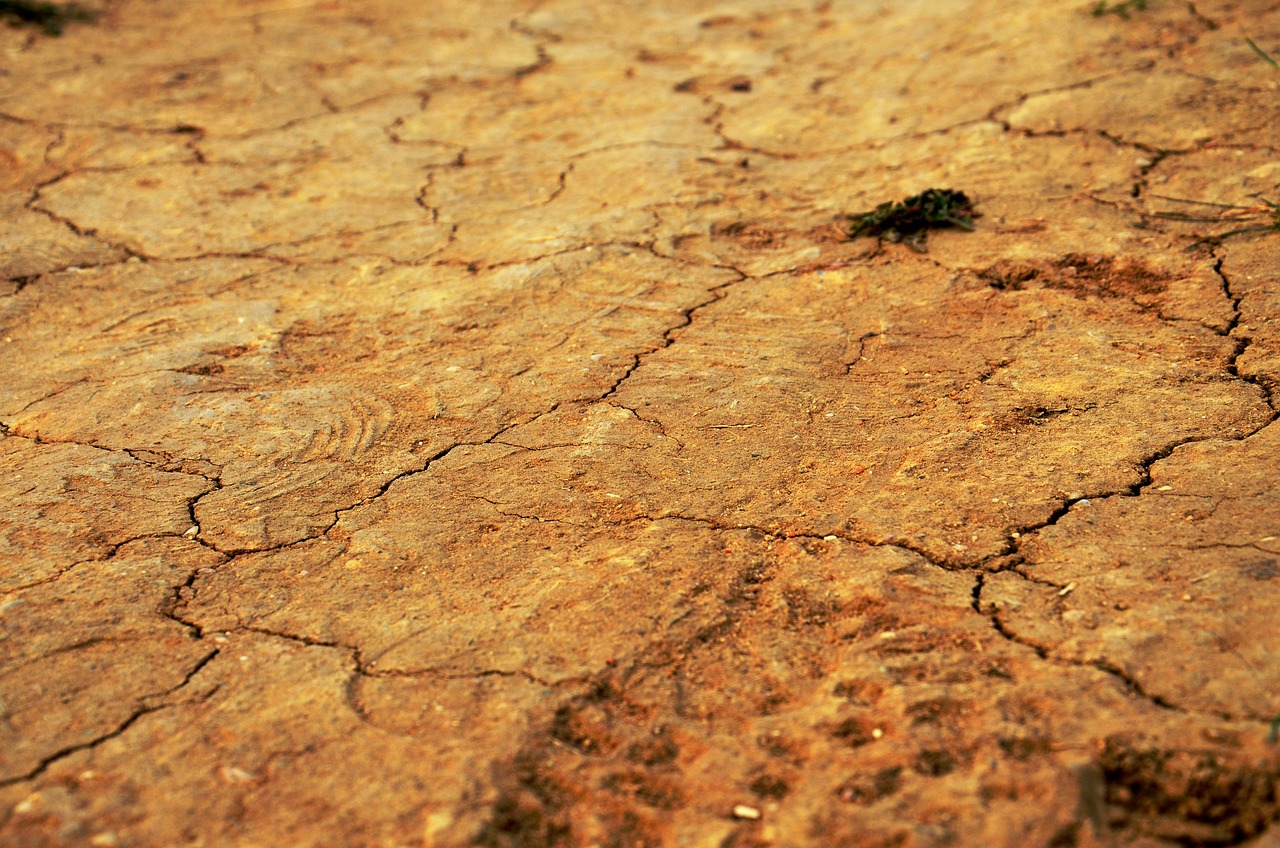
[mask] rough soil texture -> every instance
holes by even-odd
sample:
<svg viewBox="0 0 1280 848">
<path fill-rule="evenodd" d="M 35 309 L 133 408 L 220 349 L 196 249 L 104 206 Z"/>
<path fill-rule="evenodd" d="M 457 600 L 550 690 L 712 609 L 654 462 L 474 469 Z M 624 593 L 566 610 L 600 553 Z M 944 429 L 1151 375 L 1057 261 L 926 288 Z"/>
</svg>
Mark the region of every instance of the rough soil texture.
<svg viewBox="0 0 1280 848">
<path fill-rule="evenodd" d="M 118 0 L 56 39 L 32 28 L 0 30 L 0 846 L 1047 846 L 1280 846 L 1280 627 L 1280 231 L 1206 237 L 1274 220 L 1263 199 L 1280 200 L 1280 75 L 1244 39 L 1280 57 L 1280 4 L 1154 0 L 1122 17 L 1080 3 L 493 0 L 444 3 Z M 842 217 L 930 187 L 961 189 L 978 202 L 977 231 L 935 230 L 924 252 L 842 235 Z"/>
</svg>

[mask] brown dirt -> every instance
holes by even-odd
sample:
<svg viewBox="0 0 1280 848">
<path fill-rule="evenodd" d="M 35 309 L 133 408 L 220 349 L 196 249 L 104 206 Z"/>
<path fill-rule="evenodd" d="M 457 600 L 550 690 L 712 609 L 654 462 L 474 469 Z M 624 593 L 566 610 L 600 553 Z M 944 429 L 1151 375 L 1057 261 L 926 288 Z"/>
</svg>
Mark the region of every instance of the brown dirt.
<svg viewBox="0 0 1280 848">
<path fill-rule="evenodd" d="M 1091 16 L 1089 3 L 474 2 L 102 2 L 58 39 L 34 29 L 0 29 L 0 656 L 0 846 L 1044 846 L 1279 845 L 1280 495 L 1278 232 L 1212 235 L 1271 220 L 1261 199 L 1280 200 L 1280 76 L 1243 39 L 1280 56 L 1280 6 L 1268 2 L 1150 3 L 1128 15 Z M 842 217 L 931 187 L 960 189 L 978 202 L 977 231 L 934 231 L 928 250 L 841 236 Z"/>
</svg>

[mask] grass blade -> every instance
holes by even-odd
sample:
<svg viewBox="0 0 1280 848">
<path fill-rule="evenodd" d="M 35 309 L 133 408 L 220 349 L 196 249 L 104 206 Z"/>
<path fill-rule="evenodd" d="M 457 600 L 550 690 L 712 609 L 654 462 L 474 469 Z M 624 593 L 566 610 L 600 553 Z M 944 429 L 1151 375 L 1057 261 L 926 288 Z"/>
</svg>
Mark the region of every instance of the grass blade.
<svg viewBox="0 0 1280 848">
<path fill-rule="evenodd" d="M 1280 64 L 1263 50 L 1250 38 L 1246 35 L 1245 40 L 1249 47 L 1261 58 L 1274 68 L 1280 69 Z"/>
</svg>

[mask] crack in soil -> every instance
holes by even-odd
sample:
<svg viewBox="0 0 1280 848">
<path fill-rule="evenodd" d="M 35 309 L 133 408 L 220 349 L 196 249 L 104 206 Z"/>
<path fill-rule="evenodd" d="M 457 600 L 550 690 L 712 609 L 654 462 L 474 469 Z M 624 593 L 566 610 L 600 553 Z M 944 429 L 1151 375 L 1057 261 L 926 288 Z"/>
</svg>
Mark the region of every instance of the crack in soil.
<svg viewBox="0 0 1280 848">
<path fill-rule="evenodd" d="M 646 357 L 672 346 L 676 341 L 676 334 L 681 330 L 691 325 L 698 311 L 724 298 L 729 288 L 750 278 L 746 275 L 741 273 L 740 279 L 728 281 L 707 289 L 707 297 L 695 304 L 682 310 L 682 318 L 663 332 L 657 345 L 648 350 L 632 355 L 632 363 L 625 368 L 623 374 L 601 395 L 595 401 L 610 401 L 623 385 L 642 365 Z"/>
<path fill-rule="evenodd" d="M 1256 378 L 1241 376 L 1235 364 L 1251 343 L 1252 339 L 1235 335 L 1241 319 L 1240 304 L 1243 298 L 1233 291 L 1230 280 L 1223 271 L 1223 259 L 1215 255 L 1214 270 L 1221 280 L 1223 294 L 1231 305 L 1232 313 L 1226 330 L 1210 330 L 1221 336 L 1235 339 L 1235 346 L 1223 369 L 1233 378 L 1252 385 L 1258 389 L 1271 412 L 1266 421 L 1241 437 L 1195 437 L 1178 440 L 1150 454 L 1138 464 L 1140 475 L 1137 482 L 1123 489 L 1065 500 L 1044 522 L 1018 529 L 1018 534 L 994 570 L 1015 573 L 1022 579 L 1048 586 L 1064 591 L 1066 587 L 1031 577 L 1019 567 L 1024 563 L 1020 550 L 1026 538 L 1041 530 L 1055 525 L 1072 510 L 1073 506 L 1083 501 L 1103 500 L 1114 497 L 1139 497 L 1152 482 L 1152 469 L 1155 464 L 1168 458 L 1180 447 L 1198 442 L 1221 440 L 1242 442 L 1265 429 L 1277 420 L 1278 415 L 1271 389 Z M 973 590 L 973 609 L 988 618 L 994 630 L 1007 640 L 1032 649 L 1040 658 L 1082 667 L 1095 668 L 1120 680 L 1130 692 L 1160 708 L 1184 713 L 1209 715 L 1224 720 L 1241 720 L 1237 717 L 1219 712 L 1197 713 L 1174 703 L 1163 696 L 1146 690 L 1138 678 L 1106 658 L 1091 661 L 1062 658 L 1053 655 L 1049 647 L 1041 645 L 1014 632 L 1000 618 L 998 608 L 993 605 L 983 611 L 982 595 L 986 574 L 978 573 Z"/>
<path fill-rule="evenodd" d="M 323 640 L 300 634 L 253 625 L 242 625 L 226 633 L 252 633 L 280 639 L 309 647 L 329 648 L 348 654 L 350 658 L 352 675 L 348 682 L 347 690 L 353 711 L 363 720 L 368 720 L 362 710 L 354 702 L 354 684 L 361 679 L 376 679 L 432 677 L 445 680 L 478 679 L 488 677 L 519 678 L 548 689 L 558 688 L 582 682 L 578 677 L 557 681 L 550 681 L 539 677 L 527 669 L 506 670 L 502 669 L 479 669 L 468 671 L 457 671 L 448 666 L 429 667 L 410 669 L 375 669 L 378 659 L 366 659 L 360 646 L 345 643 L 335 640 Z"/>
<path fill-rule="evenodd" d="M 198 661 L 185 673 L 183 678 L 178 684 L 162 691 L 141 696 L 134 700 L 143 704 L 113 729 L 88 741 L 60 749 L 42 759 L 33 769 L 22 775 L 0 779 L 0 788 L 31 781 L 40 776 L 57 763 L 78 752 L 95 749 L 106 742 L 119 737 L 146 715 L 177 706 L 173 703 L 147 704 L 145 702 L 163 698 L 180 690 L 190 684 L 194 677 L 222 652 L 216 647 Z M 214 693 L 210 692 L 197 700 L 204 701 Z"/>
<path fill-rule="evenodd" d="M 1205 716 L 1227 721 L 1247 721 L 1248 719 L 1220 711 L 1198 711 L 1176 704 L 1164 696 L 1146 689 L 1136 675 L 1130 673 L 1114 662 L 1105 658 L 1091 660 L 1062 657 L 1055 654 L 1050 646 L 1043 645 L 1011 629 L 1000 617 L 998 607 L 990 603 L 984 611 L 982 598 L 986 574 L 979 573 L 974 583 L 972 607 L 976 612 L 989 620 L 993 630 L 1006 640 L 1031 650 L 1040 659 L 1057 664 L 1098 670 L 1120 681 L 1131 695 L 1144 700 L 1161 709 L 1186 715 Z M 1061 590 L 1065 588 L 1053 583 L 1029 576 L 1016 566 L 1001 570 L 1016 574 L 1022 579 Z"/>
<path fill-rule="evenodd" d="M 1230 279 L 1224 271 L 1224 258 L 1218 256 L 1214 252 L 1215 263 L 1213 269 L 1221 281 L 1223 294 L 1231 305 L 1232 313 L 1226 330 L 1219 334 L 1234 340 L 1235 347 L 1228 360 L 1226 370 L 1231 376 L 1255 387 L 1262 393 L 1263 400 L 1272 410 L 1271 418 L 1254 432 L 1256 433 L 1276 420 L 1280 414 L 1277 410 L 1272 387 L 1258 377 L 1242 375 L 1238 372 L 1237 362 L 1253 342 L 1253 337 L 1238 334 L 1242 317 L 1241 304 L 1245 296 L 1234 293 Z"/>
<path fill-rule="evenodd" d="M 12 432 L 10 426 L 0 421 L 0 435 L 29 439 L 38 444 L 74 444 L 112 452 L 124 452 L 134 460 L 162 471 L 189 474 L 206 480 L 210 487 L 186 498 L 185 509 L 192 528 L 184 533 L 145 534 L 109 546 L 102 556 L 75 562 L 50 577 L 6 592 L 11 593 L 58 579 L 80 565 L 112 559 L 128 544 L 154 538 L 183 538 L 222 555 L 221 562 L 189 571 L 183 583 L 173 586 L 160 611 L 166 618 L 184 627 L 190 638 L 199 641 L 208 637 L 199 625 L 185 617 L 198 601 L 195 586 L 201 576 L 235 561 L 239 556 L 280 551 L 329 538 L 346 515 L 378 501 L 400 481 L 429 471 L 459 448 L 476 448 L 486 445 L 501 445 L 531 451 L 573 447 L 578 443 L 551 444 L 529 447 L 502 440 L 504 434 L 550 415 L 568 403 L 601 403 L 628 411 L 637 420 L 653 427 L 676 444 L 676 452 L 684 451 L 684 444 L 668 435 L 661 420 L 643 417 L 638 410 L 618 400 L 629 380 L 659 352 L 678 343 L 703 310 L 725 298 L 733 286 L 753 280 L 798 272 L 801 266 L 753 276 L 734 266 L 688 260 L 676 260 L 688 264 L 732 270 L 738 278 L 707 288 L 692 305 L 682 308 L 669 326 L 663 329 L 653 345 L 643 345 L 641 351 L 625 353 L 625 365 L 616 365 L 606 373 L 617 377 L 599 395 L 553 402 L 545 411 L 522 416 L 480 441 L 454 442 L 426 457 L 418 456 L 410 468 L 391 474 L 369 495 L 333 510 L 332 520 L 324 527 L 292 542 L 258 548 L 221 550 L 207 540 L 213 529 L 202 527 L 196 512 L 203 498 L 223 489 L 222 470 L 194 470 L 170 467 L 184 461 L 167 456 L 152 460 L 152 451 L 141 448 L 108 448 L 87 442 L 45 442 L 38 437 L 22 436 Z M 758 535 L 763 542 L 798 540 L 808 548 L 838 542 L 871 547 L 891 547 L 912 554 L 933 567 L 972 575 L 971 603 L 974 613 L 987 619 L 992 629 L 1006 641 L 1019 645 L 1047 662 L 1092 669 L 1121 683 L 1128 692 L 1160 709 L 1182 713 L 1191 712 L 1160 695 L 1146 690 L 1141 680 L 1110 659 L 1074 660 L 1054 656 L 1055 645 L 1043 645 L 1016 632 L 1002 617 L 994 602 L 983 602 L 989 574 L 1011 572 L 1023 580 L 1068 593 L 1071 585 L 1060 586 L 1030 574 L 1023 553 L 1025 541 L 1048 527 L 1055 526 L 1078 505 L 1087 500 L 1101 501 L 1116 497 L 1141 497 L 1151 484 L 1155 464 L 1169 458 L 1183 445 L 1222 438 L 1196 437 L 1173 439 L 1142 456 L 1135 464 L 1136 482 L 1113 490 L 1060 499 L 1048 498 L 1042 505 L 1049 511 L 1043 521 L 1008 529 L 1013 531 L 1004 541 L 991 544 L 992 552 L 976 562 L 957 563 L 944 555 L 931 554 L 892 534 L 864 539 L 848 532 L 823 535 L 775 526 L 739 524 L 716 519 L 674 513 L 636 516 L 614 523 L 618 526 L 643 522 L 687 522 L 707 529 L 712 537 L 745 531 Z M 1171 158 L 1212 146 L 1213 139 L 1200 141 L 1186 149 L 1162 149 L 1126 139 L 1109 131 L 1086 128 L 1046 131 L 1016 128 L 1006 119 L 1012 110 L 1036 97 L 1067 91 L 1089 88 L 1104 81 L 1151 70 L 1157 63 L 1152 61 L 1133 68 L 1118 70 L 1071 84 L 1026 93 L 1011 101 L 992 107 L 984 117 L 958 123 L 948 127 L 875 139 L 833 151 L 783 152 L 754 147 L 738 142 L 725 130 L 727 105 L 712 95 L 702 98 L 711 113 L 701 121 L 714 132 L 721 145 L 710 150 L 743 151 L 780 160 L 810 159 L 959 131 L 963 128 L 987 123 L 1002 126 L 1004 133 L 1020 133 L 1028 137 L 1086 134 L 1103 138 L 1113 144 L 1147 154 L 1145 164 L 1140 164 L 1128 192 L 1135 201 L 1148 194 L 1150 175 Z M 514 678 L 546 688 L 589 684 L 592 679 L 618 671 L 613 666 L 590 675 L 559 681 L 546 681 L 526 669 L 510 670 L 486 668 L 467 671 L 446 667 L 385 671 L 374 668 L 378 660 L 365 657 L 359 644 L 349 644 L 283 632 L 254 624 L 246 624 L 230 630 L 288 640 L 306 646 L 327 648 L 349 653 L 352 669 L 347 688 L 348 703 L 361 720 L 373 724 L 360 702 L 355 686 L 363 678 L 434 676 L 444 679 Z M 77 236 L 103 244 L 123 254 L 118 261 L 96 263 L 90 268 L 104 268 L 130 261 L 185 262 L 212 258 L 257 259 L 294 267 L 313 264 L 335 264 L 343 259 L 293 260 L 275 255 L 285 247 L 295 247 L 333 238 L 335 234 L 324 234 L 293 242 L 273 244 L 245 253 L 212 253 L 158 260 L 130 247 L 103 241 L 95 229 L 86 228 L 41 206 L 41 190 L 81 171 L 119 170 L 86 168 L 62 173 L 35 188 L 24 208 L 62 225 Z M 645 664 L 646 650 L 638 649 L 635 663 L 623 676 L 628 676 L 645 668 L 665 668 L 677 673 L 697 649 L 732 632 L 748 609 L 744 585 L 756 586 L 773 578 L 766 570 L 737 575 L 733 589 L 718 599 L 719 606 L 713 609 L 715 621 L 697 629 L 697 633 L 676 648 L 676 659 Z M 1213 253 L 1223 295 L 1232 309 L 1226 329 L 1195 322 L 1230 340 L 1233 347 L 1222 365 L 1227 377 L 1254 386 L 1272 412 L 1265 422 L 1244 435 L 1228 439 L 1239 443 L 1274 423 L 1277 417 L 1273 382 L 1268 376 L 1241 375 L 1237 363 L 1255 341 L 1243 326 L 1241 305 L 1246 295 L 1237 294 L 1228 275 L 1223 271 L 1223 259 Z M 440 255 L 459 246 L 459 224 L 452 225 L 444 244 L 422 258 L 409 262 L 374 252 L 359 255 L 375 256 L 391 264 L 415 267 L 462 264 L 474 272 L 546 260 L 560 255 L 616 245 L 645 250 L 668 262 L 674 258 L 657 253 L 657 233 L 663 223 L 659 208 L 646 210 L 655 220 L 644 235 L 651 237 L 647 244 L 623 241 L 585 244 L 529 259 L 507 260 L 485 264 L 478 261 L 439 259 Z M 54 752 L 26 776 L 0 781 L 0 787 L 35 779 L 60 760 L 77 752 L 93 748 L 126 732 L 146 714 L 167 708 L 173 704 L 151 703 L 188 685 L 198 673 L 220 653 L 216 647 L 187 672 L 182 682 L 167 691 L 141 697 L 133 713 L 110 731 L 90 741 Z M 509 27 L 532 41 L 533 62 L 481 78 L 486 81 L 501 80 L 518 87 L 525 78 L 555 69 L 556 61 L 549 46 L 562 40 L 559 35 L 539 31 L 515 19 Z M 306 80 L 315 98 L 326 111 L 288 121 L 281 125 L 222 137 L 230 139 L 245 139 L 281 132 L 303 123 L 343 111 L 342 107 L 324 94 L 320 86 Z M 643 144 L 693 150 L 703 149 L 692 145 L 665 145 L 655 142 L 637 142 L 633 144 L 619 144 L 566 156 L 568 163 L 559 173 L 556 186 L 545 199 L 525 208 L 534 208 L 556 202 L 566 191 L 574 163 L 593 153 Z M 184 145 L 198 165 L 208 161 L 200 145 L 206 134 L 203 128 L 185 125 L 173 131 L 125 125 L 110 127 L 116 131 L 141 133 L 182 132 L 191 136 Z M 843 364 L 846 376 L 852 373 L 867 349 L 870 340 L 884 333 L 872 332 L 848 341 Z M 490 504 L 503 515 L 522 520 L 580 525 L 562 519 L 523 514 L 514 506 L 473 494 L 474 500 Z M 459 149 L 456 165 L 465 165 L 466 149 L 442 142 L 422 141 L 405 142 L 396 132 L 403 119 L 397 119 L 381 129 L 389 143 L 431 145 Z M 415 201 L 429 220 L 436 224 L 444 212 L 453 211 L 428 205 L 427 196 L 432 184 L 432 174 L 428 174 L 427 182 L 416 192 Z M 56 132 L 56 138 L 46 147 L 45 160 L 50 165 L 49 151 L 62 142 L 71 124 L 44 124 L 2 115 L 0 117 Z M 1011 358 L 989 360 L 975 382 L 982 383 L 1013 362 Z M 13 289 L 6 297 L 18 295 L 38 280 L 42 274 L 10 278 Z M 1201 14 L 1192 3 L 1186 6 L 1191 19 L 1210 31 L 1219 28 L 1217 22 Z M 1168 318 L 1156 306 L 1144 306 L 1130 298 L 1140 311 L 1166 322 L 1186 322 L 1194 319 Z M 1195 39 L 1175 31 L 1176 41 L 1165 53 L 1171 57 L 1186 49 Z M 24 406 L 19 415 L 37 404 L 90 379 L 82 378 Z M 592 753 L 553 736 L 552 740 L 581 756 Z M 1127 211 L 1124 203 L 1087 195 L 1094 201 Z M 264 32 L 259 16 L 251 18 L 256 32 Z M 420 108 L 425 108 L 431 94 L 421 92 Z M 522 48 L 515 61 L 525 61 L 530 51 Z M 42 273 L 59 273 L 79 266 L 70 266 Z M 1221 719 L 1234 720 L 1227 714 L 1211 714 Z M 912 418 L 924 413 L 916 413 L 892 419 Z M 1034 331 L 1033 327 L 1016 339 L 1025 338 Z M 383 228 L 353 231 L 366 234 Z M 1060 410 L 1040 410 L 1049 416 Z M 637 449 L 627 445 L 615 445 L 620 449 Z M 108 124 L 90 124 L 84 127 L 104 127 Z M 467 220 L 468 226 L 484 219 Z M 941 344 L 940 338 L 932 338 L 933 344 Z M 587 168 L 577 172 L 585 178 Z M 393 228 L 407 222 L 385 225 Z M 9 819 L 0 817 L 0 827 Z M 734 594 L 743 589 L 741 598 Z"/>
</svg>

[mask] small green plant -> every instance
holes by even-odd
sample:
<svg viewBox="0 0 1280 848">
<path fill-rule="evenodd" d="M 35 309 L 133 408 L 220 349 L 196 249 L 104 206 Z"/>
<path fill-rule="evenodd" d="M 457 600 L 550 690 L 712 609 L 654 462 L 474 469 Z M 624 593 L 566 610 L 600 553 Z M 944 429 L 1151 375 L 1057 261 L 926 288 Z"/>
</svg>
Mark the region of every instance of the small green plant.
<svg viewBox="0 0 1280 848">
<path fill-rule="evenodd" d="M 1280 69 L 1280 64 L 1260 47 L 1250 38 L 1246 36 L 1245 41 L 1252 50 L 1256 54 L 1274 68 Z"/>
<path fill-rule="evenodd" d="M 1146 0 L 1122 0 L 1122 2 L 1110 3 L 1105 0 L 1099 0 L 1091 11 L 1093 16 L 1100 17 L 1106 14 L 1114 14 L 1124 19 L 1128 20 L 1130 11 L 1139 10 L 1145 10 L 1147 4 Z"/>
<path fill-rule="evenodd" d="M 848 237 L 852 239 L 862 236 L 874 236 L 881 240 L 903 242 L 918 252 L 927 253 L 925 241 L 929 229 L 955 227 L 969 231 L 974 229 L 973 219 L 980 216 L 974 209 L 972 201 L 961 191 L 931 188 L 898 202 L 889 201 L 880 204 L 871 211 L 844 215 L 851 222 Z"/>
<path fill-rule="evenodd" d="M 37 0 L 0 0 L 0 18 L 8 19 L 14 25 L 28 24 L 41 27 L 48 35 L 61 35 L 66 25 L 73 21 L 92 21 L 96 17 L 93 12 L 75 3 L 59 4 Z"/>
</svg>

